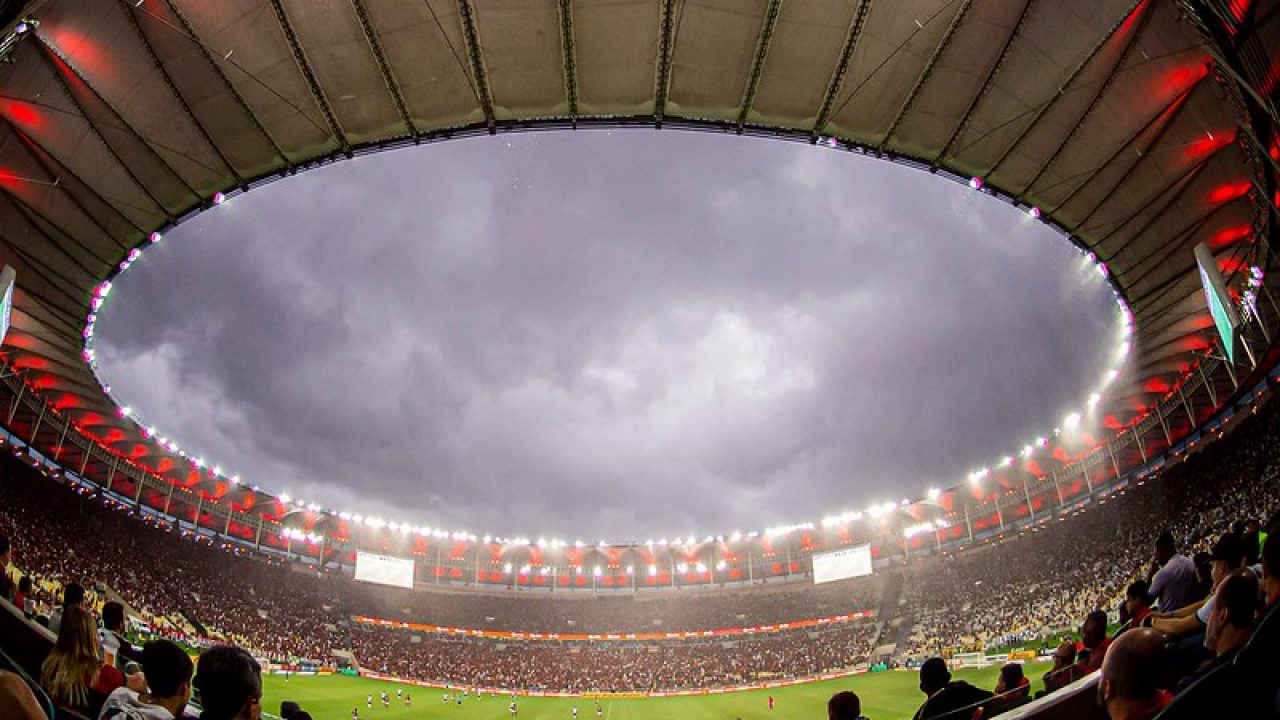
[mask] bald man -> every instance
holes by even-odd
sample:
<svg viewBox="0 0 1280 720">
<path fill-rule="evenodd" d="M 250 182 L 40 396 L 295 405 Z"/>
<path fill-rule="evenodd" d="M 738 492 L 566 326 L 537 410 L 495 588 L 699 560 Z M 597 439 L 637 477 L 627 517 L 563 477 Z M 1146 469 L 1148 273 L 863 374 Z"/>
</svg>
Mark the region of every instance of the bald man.
<svg viewBox="0 0 1280 720">
<path fill-rule="evenodd" d="M 1105 708 L 1111 720 L 1149 720 L 1161 711 L 1173 698 L 1169 693 L 1157 687 L 1160 660 L 1166 638 L 1159 632 L 1150 628 L 1137 628 L 1124 633 L 1111 644 L 1104 659 L 1097 688 L 1099 705 Z"/>
</svg>

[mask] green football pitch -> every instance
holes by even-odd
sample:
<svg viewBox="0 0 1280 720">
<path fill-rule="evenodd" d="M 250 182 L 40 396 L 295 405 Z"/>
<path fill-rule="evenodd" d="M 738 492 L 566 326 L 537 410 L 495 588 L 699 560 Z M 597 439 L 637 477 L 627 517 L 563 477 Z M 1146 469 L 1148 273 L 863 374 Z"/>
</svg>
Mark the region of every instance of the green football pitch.
<svg viewBox="0 0 1280 720">
<path fill-rule="evenodd" d="M 894 670 L 779 688 L 712 695 L 668 698 L 612 698 L 605 696 L 600 699 L 604 720 L 824 720 L 826 699 L 839 690 L 854 690 L 862 700 L 864 714 L 872 720 L 907 720 L 923 700 L 915 672 Z M 281 700 L 295 700 L 317 720 L 351 720 L 353 707 L 359 710 L 360 720 L 432 720 L 445 717 L 454 720 L 509 720 L 510 695 L 469 697 L 460 705 L 442 702 L 444 690 L 348 676 L 293 676 L 287 681 L 275 675 L 264 677 L 263 710 L 277 714 Z M 595 720 L 595 701 L 590 698 L 547 698 L 521 697 L 517 699 L 519 720 L 573 720 L 572 709 L 577 706 L 579 720 Z M 997 680 L 998 668 L 956 670 L 955 677 L 992 690 Z M 1043 663 L 1027 663 L 1026 674 L 1032 679 L 1032 693 L 1042 688 L 1039 678 L 1049 667 Z M 413 706 L 408 707 L 394 696 L 398 687 L 410 692 Z M 390 708 L 383 708 L 378 696 L 385 690 L 391 697 Z M 772 713 L 767 706 L 767 697 L 772 694 L 777 702 Z M 366 696 L 374 695 L 373 708 L 366 706 Z"/>
</svg>

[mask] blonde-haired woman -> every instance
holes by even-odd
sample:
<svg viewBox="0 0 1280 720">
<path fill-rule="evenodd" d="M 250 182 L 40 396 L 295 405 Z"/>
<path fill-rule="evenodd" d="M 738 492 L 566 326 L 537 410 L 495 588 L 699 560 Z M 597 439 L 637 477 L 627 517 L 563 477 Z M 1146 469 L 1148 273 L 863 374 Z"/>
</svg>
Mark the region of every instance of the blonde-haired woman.
<svg viewBox="0 0 1280 720">
<path fill-rule="evenodd" d="M 115 689 L 126 684 L 126 678 L 120 671 L 102 663 L 96 622 L 91 614 L 83 608 L 74 607 L 65 611 L 55 644 L 44 661 L 41 670 L 41 684 L 56 706 L 73 710 L 96 718 L 107 695 Z M 129 686 L 144 682 L 140 676 L 130 679 Z"/>
</svg>

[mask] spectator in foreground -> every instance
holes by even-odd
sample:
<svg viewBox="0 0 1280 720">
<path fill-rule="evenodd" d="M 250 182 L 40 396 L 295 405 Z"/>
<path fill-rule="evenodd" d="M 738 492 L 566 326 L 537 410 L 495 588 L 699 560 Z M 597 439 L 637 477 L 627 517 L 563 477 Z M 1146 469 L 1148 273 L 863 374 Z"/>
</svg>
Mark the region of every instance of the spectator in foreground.
<svg viewBox="0 0 1280 720">
<path fill-rule="evenodd" d="M 244 649 L 234 646 L 222 645 L 205 650 L 200 656 L 194 681 L 197 697 L 202 708 L 200 720 L 260 720 L 262 689 L 259 663 Z"/>
<path fill-rule="evenodd" d="M 978 688 L 964 681 L 951 681 L 951 675 L 944 659 L 940 657 L 934 657 L 925 661 L 921 667 L 919 688 L 928 697 L 914 716 L 914 720 L 928 720 L 932 718 L 945 718 L 949 720 L 966 720 L 981 711 L 982 704 L 990 700 L 994 696 L 991 692 Z"/>
<path fill-rule="evenodd" d="M 1142 580 L 1136 580 L 1126 588 L 1125 600 L 1122 605 L 1122 626 L 1117 631 L 1117 636 L 1128 629 L 1141 626 L 1146 618 L 1151 615 L 1151 611 L 1148 584 Z"/>
<path fill-rule="evenodd" d="M 105 656 L 110 656 L 109 662 L 113 663 L 116 668 L 123 670 L 130 663 L 141 663 L 141 655 L 137 650 L 124 636 L 126 626 L 124 607 L 120 602 L 110 601 L 103 606 L 102 613 L 103 628 L 98 632 Z"/>
<path fill-rule="evenodd" d="M 88 611 L 79 607 L 72 607 L 65 611 L 55 643 L 42 664 L 41 683 L 55 705 L 72 709 L 96 718 L 106 696 L 126 683 L 126 676 L 116 668 L 102 664 L 95 621 Z M 140 675 L 133 681 L 136 689 L 143 689 L 144 685 Z"/>
<path fill-rule="evenodd" d="M 1179 693 L 1200 678 L 1222 665 L 1230 663 L 1252 635 L 1259 591 L 1259 583 L 1251 570 L 1241 569 L 1234 571 L 1219 583 L 1214 596 L 1213 608 L 1209 615 L 1206 644 L 1214 654 L 1214 658 L 1180 681 L 1178 687 Z"/>
<path fill-rule="evenodd" d="M 1265 608 L 1270 609 L 1280 597 L 1280 534 L 1267 535 L 1267 539 L 1264 543 L 1261 559 L 1262 571 L 1262 589 Z"/>
<path fill-rule="evenodd" d="M 1157 602 L 1162 612 L 1172 612 L 1196 600 L 1195 593 L 1195 566 L 1191 558 L 1177 552 L 1176 546 L 1171 532 L 1166 531 L 1157 538 L 1155 551 L 1155 559 L 1151 569 L 1149 582 L 1150 594 Z"/>
<path fill-rule="evenodd" d="M 841 691 L 832 695 L 827 704 L 828 714 L 828 720 L 867 720 L 861 713 L 861 705 L 859 696 L 851 691 Z"/>
<path fill-rule="evenodd" d="M 992 700 L 988 703 L 982 718 L 989 718 L 1015 709 L 1031 702 L 1030 689 L 1030 684 L 1023 671 L 1023 666 L 1019 663 L 1011 662 L 1005 664 L 1001 669 Z"/>
<path fill-rule="evenodd" d="M 1076 665 L 1076 649 L 1074 643 L 1070 641 L 1063 641 L 1053 653 L 1053 666 L 1042 678 L 1045 688 L 1042 694 L 1050 694 L 1081 678 L 1083 674 Z"/>
<path fill-rule="evenodd" d="M 48 629 L 56 635 L 59 634 L 61 623 L 65 613 L 71 608 L 82 608 L 85 600 L 85 592 L 83 586 L 73 582 L 65 585 L 63 589 L 63 599 L 61 607 L 55 609 L 49 619 Z"/>
<path fill-rule="evenodd" d="M 1160 712 L 1173 699 L 1169 693 L 1158 688 L 1159 664 L 1165 637 L 1159 632 L 1150 628 L 1135 628 L 1116 639 L 1107 652 L 1097 686 L 1098 704 L 1104 708 L 1112 720 L 1148 720 Z"/>
<path fill-rule="evenodd" d="M 46 715 L 35 695 L 25 681 L 18 675 L 8 671 L 0 670 L 0 708 L 5 708 L 5 720 L 47 720 Z"/>
<path fill-rule="evenodd" d="M 31 598 L 33 591 L 33 583 L 30 576 L 23 576 L 18 582 L 17 587 L 17 591 L 14 597 L 13 604 L 26 615 L 29 617 L 33 614 L 27 611 L 27 603 Z"/>
<path fill-rule="evenodd" d="M 105 701 L 99 720 L 172 720 L 182 717 L 190 694 L 193 663 L 185 651 L 171 641 L 160 638 L 145 645 L 141 655 L 141 664 L 147 680 L 148 691 L 138 692 L 128 687 L 117 688 Z"/>
<path fill-rule="evenodd" d="M 1082 647 L 1078 654 L 1078 665 L 1084 675 L 1100 669 L 1111 641 L 1106 635 L 1107 621 L 1107 614 L 1101 610 L 1093 610 L 1087 617 L 1081 629 L 1082 641 Z"/>
<path fill-rule="evenodd" d="M 8 573 L 8 566 L 11 559 L 10 555 L 11 549 L 9 538 L 4 535 L 0 535 L 0 598 L 14 602 L 15 590 L 15 585 Z"/>
</svg>

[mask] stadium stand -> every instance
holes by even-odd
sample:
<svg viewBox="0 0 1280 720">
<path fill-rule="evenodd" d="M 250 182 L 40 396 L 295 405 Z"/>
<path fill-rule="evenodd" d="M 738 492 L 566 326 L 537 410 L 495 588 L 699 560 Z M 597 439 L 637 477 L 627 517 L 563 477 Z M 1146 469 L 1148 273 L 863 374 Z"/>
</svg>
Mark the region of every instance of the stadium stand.
<svg viewBox="0 0 1280 720">
<path fill-rule="evenodd" d="M 1186 553 L 1204 552 L 1234 521 L 1270 519 L 1280 507 L 1280 448 L 1272 441 L 1280 429 L 1280 406 L 1272 406 L 1241 424 L 1226 441 L 1205 445 L 1181 461 L 1058 519 L 958 553 L 922 558 L 884 568 L 874 578 L 825 586 L 794 584 L 743 589 L 593 598 L 565 592 L 566 598 L 422 589 L 411 591 L 353 583 L 344 576 L 304 572 L 139 519 L 128 509 L 75 485 L 45 477 L 24 462 L 7 457 L 0 461 L 0 531 L 12 539 L 14 566 L 33 580 L 31 615 L 47 618 L 65 583 L 77 582 L 90 588 L 88 606 L 96 612 L 107 599 L 118 599 L 153 632 L 201 645 L 231 640 L 270 660 L 331 662 L 333 650 L 351 651 L 364 669 L 420 680 L 558 691 L 705 688 L 811 675 L 866 663 L 885 616 L 808 628 L 692 639 L 581 641 L 473 637 L 360 623 L 354 617 L 382 615 L 431 624 L 522 633 L 644 632 L 743 627 L 877 607 L 887 578 L 904 577 L 900 617 L 914 619 L 913 641 L 899 653 L 908 657 L 988 648 L 1020 640 L 1034 647 L 1053 633 L 1073 630 L 1093 609 L 1117 610 L 1132 579 L 1148 577 L 1155 536 L 1170 529 Z M 25 632 L 23 647 L 48 647 L 49 636 L 18 609 L 3 602 L 6 639 Z M 1237 660 L 1245 665 L 1274 657 L 1251 643 Z M 41 653 L 13 662 L 29 670 Z"/>
</svg>

